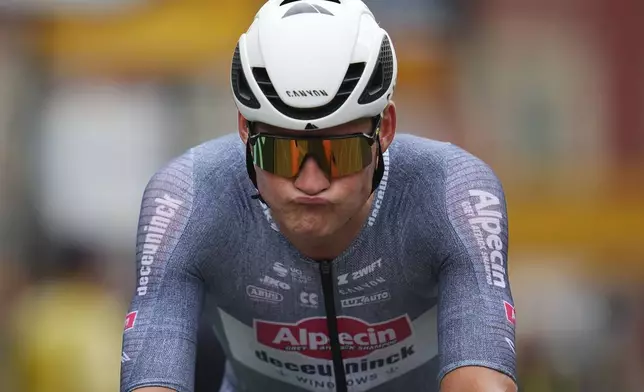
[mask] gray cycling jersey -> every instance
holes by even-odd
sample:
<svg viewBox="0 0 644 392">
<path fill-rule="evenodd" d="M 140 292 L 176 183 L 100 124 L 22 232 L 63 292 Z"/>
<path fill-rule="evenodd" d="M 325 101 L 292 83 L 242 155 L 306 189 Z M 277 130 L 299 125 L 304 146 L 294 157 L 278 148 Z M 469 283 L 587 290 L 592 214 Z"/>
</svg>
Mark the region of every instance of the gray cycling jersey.
<svg viewBox="0 0 644 392">
<path fill-rule="evenodd" d="M 245 147 L 236 134 L 198 145 L 157 172 L 150 181 L 143 196 L 137 243 L 137 286 L 125 324 L 120 391 L 129 391 L 146 386 L 162 386 L 181 392 L 193 391 L 197 328 L 200 317 L 209 318 L 228 359 L 223 391 L 272 392 L 335 391 L 335 371 L 344 372 L 349 391 L 437 391 L 442 376 L 461 366 L 476 365 L 495 369 L 515 379 L 514 311 L 507 271 L 507 217 L 503 190 L 492 170 L 479 159 L 452 144 L 399 134 L 384 155 L 386 169 L 364 228 L 346 251 L 330 263 L 315 262 L 301 255 L 279 232 L 267 206 L 251 196 L 257 193 L 245 171 Z M 343 362 L 332 360 L 331 341 L 341 347 Z M 328 333 L 331 324 L 338 328 L 335 334 Z"/>
</svg>

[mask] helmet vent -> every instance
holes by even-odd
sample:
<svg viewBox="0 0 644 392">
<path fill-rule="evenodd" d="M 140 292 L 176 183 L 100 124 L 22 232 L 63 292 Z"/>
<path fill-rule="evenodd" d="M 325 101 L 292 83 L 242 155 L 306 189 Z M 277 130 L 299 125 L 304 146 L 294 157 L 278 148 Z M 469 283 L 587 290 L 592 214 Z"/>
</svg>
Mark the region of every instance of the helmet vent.
<svg viewBox="0 0 644 392">
<path fill-rule="evenodd" d="M 394 69 L 392 48 L 388 37 L 384 35 L 382 42 L 378 58 L 371 77 L 362 95 L 358 100 L 359 104 L 366 104 L 371 103 L 382 97 L 390 87 L 393 79 L 393 69 Z"/>
<path fill-rule="evenodd" d="M 237 44 L 234 52 L 231 70 L 231 82 L 234 95 L 242 104 L 253 109 L 258 109 L 262 107 L 250 88 L 244 74 L 239 51 L 239 44 Z"/>
<path fill-rule="evenodd" d="M 288 5 L 288 4 L 300 1 L 302 0 L 285 0 L 280 3 L 280 6 Z M 341 1 L 339 0 L 324 0 L 327 1 L 332 2 L 337 4 L 341 4 Z"/>
<path fill-rule="evenodd" d="M 265 68 L 255 67 L 253 70 L 253 74 L 257 83 L 264 94 L 269 100 L 278 99 L 280 98 L 273 86 L 269 76 Z"/>
<path fill-rule="evenodd" d="M 282 18 L 283 19 L 287 17 L 296 15 L 301 14 L 322 14 L 331 16 L 335 16 L 332 13 L 323 7 L 318 5 L 305 3 L 299 3 L 301 4 L 296 4 L 286 11 Z"/>
<path fill-rule="evenodd" d="M 284 103 L 279 97 L 275 89 L 265 68 L 257 67 L 253 68 L 253 75 L 261 90 L 274 107 L 283 114 L 289 117 L 300 120 L 312 120 L 321 118 L 329 115 L 336 111 L 343 105 L 354 90 L 364 71 L 365 63 L 354 63 L 349 66 L 342 83 L 336 95 L 328 104 L 314 108 L 298 108 L 292 107 Z"/>
<path fill-rule="evenodd" d="M 364 71 L 366 64 L 363 62 L 359 63 L 354 63 L 350 64 L 344 79 L 337 94 L 342 96 L 346 95 L 348 97 L 353 91 L 360 80 Z"/>
</svg>

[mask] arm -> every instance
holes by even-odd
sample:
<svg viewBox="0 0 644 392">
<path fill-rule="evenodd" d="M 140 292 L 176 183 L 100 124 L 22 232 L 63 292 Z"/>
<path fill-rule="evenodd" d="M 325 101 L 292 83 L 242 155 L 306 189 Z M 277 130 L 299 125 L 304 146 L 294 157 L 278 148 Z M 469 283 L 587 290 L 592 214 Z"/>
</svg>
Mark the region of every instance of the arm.
<svg viewBox="0 0 644 392">
<path fill-rule="evenodd" d="M 469 366 L 465 366 L 454 370 L 446 375 L 442 381 L 440 391 L 443 392 L 461 392 L 465 391 L 480 392 L 517 392 L 517 386 L 511 378 L 503 374 L 485 367 Z"/>
<path fill-rule="evenodd" d="M 196 235 L 187 231 L 193 204 L 192 158 L 189 154 L 175 160 L 154 175 L 146 187 L 142 202 L 137 240 L 137 274 L 136 285 L 129 311 L 126 317 L 123 337 L 121 367 L 121 392 L 140 391 L 167 391 L 190 392 L 194 387 L 194 377 L 197 327 L 203 300 L 204 284 L 195 267 L 195 252 L 199 251 L 194 242 Z"/>
<path fill-rule="evenodd" d="M 440 242 L 440 262 L 437 268 L 439 283 L 439 348 L 441 360 L 441 391 L 477 392 L 516 391 L 515 319 L 513 302 L 507 270 L 508 229 L 506 205 L 501 184 L 490 168 L 472 155 L 452 145 L 445 160 L 445 190 L 444 210 L 446 214 L 444 235 Z"/>
</svg>

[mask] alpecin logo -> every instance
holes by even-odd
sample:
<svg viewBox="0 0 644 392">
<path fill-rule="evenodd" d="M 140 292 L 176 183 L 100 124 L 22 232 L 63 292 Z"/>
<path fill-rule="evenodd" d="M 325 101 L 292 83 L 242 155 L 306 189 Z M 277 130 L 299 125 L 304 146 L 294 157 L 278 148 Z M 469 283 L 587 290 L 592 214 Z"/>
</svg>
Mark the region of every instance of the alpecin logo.
<svg viewBox="0 0 644 392">
<path fill-rule="evenodd" d="M 331 359 L 330 341 L 325 318 L 317 317 L 303 320 L 295 324 L 277 323 L 255 320 L 256 340 L 267 347 L 284 351 L 297 352 L 305 356 L 322 359 Z M 409 318 L 405 315 L 381 323 L 369 324 L 360 319 L 346 316 L 338 316 L 339 341 L 342 346 L 344 359 L 364 357 L 374 351 L 399 343 L 412 336 L 412 330 Z"/>
</svg>

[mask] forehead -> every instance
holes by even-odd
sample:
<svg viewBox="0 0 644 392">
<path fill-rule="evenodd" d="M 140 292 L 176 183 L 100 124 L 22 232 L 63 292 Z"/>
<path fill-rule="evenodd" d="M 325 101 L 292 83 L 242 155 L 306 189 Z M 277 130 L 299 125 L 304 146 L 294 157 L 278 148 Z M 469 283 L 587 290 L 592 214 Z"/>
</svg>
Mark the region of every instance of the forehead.
<svg viewBox="0 0 644 392">
<path fill-rule="evenodd" d="M 275 135 L 294 136 L 302 135 L 304 134 L 312 136 L 330 136 L 345 135 L 359 133 L 370 133 L 371 120 L 367 118 L 363 118 L 329 128 L 313 130 L 295 130 L 277 127 L 267 124 L 259 122 L 255 122 L 255 132 L 271 134 Z"/>
</svg>

